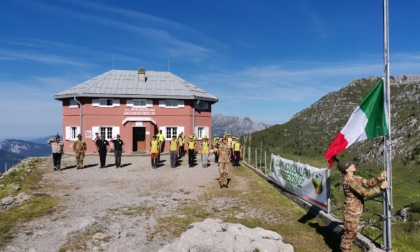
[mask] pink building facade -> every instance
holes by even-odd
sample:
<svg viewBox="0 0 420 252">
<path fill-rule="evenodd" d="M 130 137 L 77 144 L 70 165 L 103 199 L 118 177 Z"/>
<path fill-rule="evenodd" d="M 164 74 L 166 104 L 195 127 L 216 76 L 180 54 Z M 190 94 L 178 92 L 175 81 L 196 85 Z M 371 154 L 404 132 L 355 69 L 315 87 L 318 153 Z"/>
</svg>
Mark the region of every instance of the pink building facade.
<svg viewBox="0 0 420 252">
<path fill-rule="evenodd" d="M 112 70 L 58 94 L 54 98 L 62 102 L 63 120 L 63 137 L 66 152 L 72 152 L 72 145 L 77 140 L 77 136 L 80 132 L 87 144 L 87 153 L 93 153 L 96 149 L 94 141 L 95 133 L 104 134 L 107 140 L 115 139 L 118 133 L 124 142 L 124 149 L 125 153 L 136 152 L 148 152 L 152 136 L 161 131 L 165 138 L 165 151 L 169 151 L 169 142 L 174 134 L 177 138 L 180 133 L 184 134 L 186 141 L 193 132 L 200 141 L 205 136 L 211 137 L 211 106 L 219 100 L 215 97 L 169 72 L 159 72 L 141 70 L 133 71 Z"/>
</svg>

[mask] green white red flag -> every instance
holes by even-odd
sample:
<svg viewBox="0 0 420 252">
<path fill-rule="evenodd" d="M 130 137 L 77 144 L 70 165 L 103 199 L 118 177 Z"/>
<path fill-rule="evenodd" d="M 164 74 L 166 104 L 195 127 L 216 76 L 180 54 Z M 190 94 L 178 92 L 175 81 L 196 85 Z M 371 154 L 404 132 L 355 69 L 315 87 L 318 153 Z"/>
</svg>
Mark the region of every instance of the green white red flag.
<svg viewBox="0 0 420 252">
<path fill-rule="evenodd" d="M 384 95 L 384 87 L 382 79 L 370 90 L 369 93 L 361 102 L 351 115 L 347 123 L 341 131 L 337 135 L 326 151 L 324 155 L 327 159 L 329 164 L 328 168 L 330 169 L 333 164 L 335 156 L 350 147 L 353 143 L 367 139 L 388 135 L 388 127 L 389 123 L 387 122 L 386 109 Z"/>
</svg>

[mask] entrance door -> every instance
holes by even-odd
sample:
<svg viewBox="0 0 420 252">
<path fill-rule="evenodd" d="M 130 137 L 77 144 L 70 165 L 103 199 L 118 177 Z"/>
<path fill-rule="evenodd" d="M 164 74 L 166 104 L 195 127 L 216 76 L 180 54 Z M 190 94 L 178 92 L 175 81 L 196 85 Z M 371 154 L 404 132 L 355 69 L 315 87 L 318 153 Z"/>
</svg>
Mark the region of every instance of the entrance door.
<svg viewBox="0 0 420 252">
<path fill-rule="evenodd" d="M 145 127 L 133 127 L 133 152 L 138 151 L 145 151 L 146 149 L 146 143 L 145 139 L 146 135 L 145 133 L 146 129 Z"/>
</svg>

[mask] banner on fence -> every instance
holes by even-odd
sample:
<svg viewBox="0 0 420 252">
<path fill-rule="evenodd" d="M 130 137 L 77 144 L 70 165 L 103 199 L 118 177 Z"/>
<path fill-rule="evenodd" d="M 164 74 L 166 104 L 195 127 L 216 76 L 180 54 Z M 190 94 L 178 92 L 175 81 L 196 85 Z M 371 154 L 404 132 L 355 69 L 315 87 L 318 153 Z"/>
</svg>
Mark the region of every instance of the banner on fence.
<svg viewBox="0 0 420 252">
<path fill-rule="evenodd" d="M 327 178 L 327 168 L 322 169 L 316 168 L 309 165 L 296 162 L 271 154 L 271 169 L 269 175 L 278 185 L 289 191 L 299 197 L 322 209 L 328 213 L 328 203 L 327 199 L 328 197 Z"/>
</svg>

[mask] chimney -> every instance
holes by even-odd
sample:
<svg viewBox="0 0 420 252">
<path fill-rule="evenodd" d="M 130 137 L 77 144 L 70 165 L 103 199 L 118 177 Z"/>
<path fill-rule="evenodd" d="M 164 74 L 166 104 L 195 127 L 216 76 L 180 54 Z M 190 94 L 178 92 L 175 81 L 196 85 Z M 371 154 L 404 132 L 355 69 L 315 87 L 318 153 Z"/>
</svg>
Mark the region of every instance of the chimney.
<svg viewBox="0 0 420 252">
<path fill-rule="evenodd" d="M 145 69 L 143 68 L 139 68 L 138 71 L 138 80 L 141 82 L 145 82 L 146 80 Z"/>
</svg>

